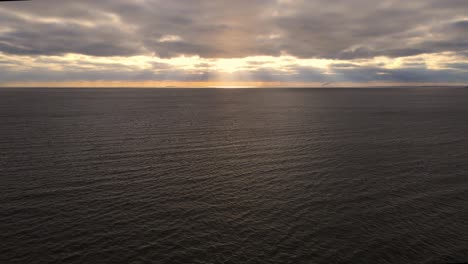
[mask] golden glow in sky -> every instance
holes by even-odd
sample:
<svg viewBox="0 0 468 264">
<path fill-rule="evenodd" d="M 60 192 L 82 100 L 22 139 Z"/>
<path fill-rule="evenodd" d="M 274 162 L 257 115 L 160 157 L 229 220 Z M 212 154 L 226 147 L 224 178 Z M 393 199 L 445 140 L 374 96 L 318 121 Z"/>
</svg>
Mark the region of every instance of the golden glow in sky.
<svg viewBox="0 0 468 264">
<path fill-rule="evenodd" d="M 0 60 L 9 61 L 17 71 L 28 71 L 46 66 L 48 70 L 58 72 L 65 72 L 71 69 L 78 71 L 89 71 L 122 72 L 130 74 L 136 71 L 144 71 L 150 74 L 158 74 L 160 80 L 119 80 L 117 76 L 113 80 L 99 79 L 92 80 L 80 79 L 71 81 L 67 80 L 24 82 L 8 82 L 2 86 L 71 86 L 78 87 L 90 85 L 96 87 L 120 87 L 124 86 L 135 87 L 263 87 L 275 87 L 279 86 L 300 87 L 308 86 L 315 87 L 320 87 L 324 85 L 325 81 L 296 81 L 285 78 L 290 74 L 294 74 L 300 69 L 310 69 L 327 76 L 332 80 L 336 70 L 347 69 L 347 70 L 364 67 L 378 67 L 383 70 L 392 70 L 415 64 L 424 65 L 427 69 L 442 70 L 450 69 L 450 65 L 458 61 L 457 54 L 448 52 L 437 54 L 426 54 L 394 59 L 386 57 L 377 57 L 370 59 L 361 59 L 348 61 L 344 60 L 320 59 L 302 59 L 285 55 L 277 57 L 269 56 L 254 56 L 243 58 L 234 58 L 208 59 L 197 56 L 181 56 L 173 58 L 161 58 L 153 56 L 105 57 L 100 57 L 78 54 L 67 54 L 63 56 L 24 56 L 0 54 Z M 269 71 L 286 75 L 275 80 L 269 81 L 258 79 L 254 73 Z M 173 72 L 191 73 L 192 79 L 210 72 L 209 79 L 191 80 L 180 80 L 178 75 Z M 352 81 L 344 79 L 338 79 L 327 85 L 336 86 L 355 86 Z M 399 84 L 397 82 L 389 82 L 369 81 L 367 86 Z"/>
</svg>

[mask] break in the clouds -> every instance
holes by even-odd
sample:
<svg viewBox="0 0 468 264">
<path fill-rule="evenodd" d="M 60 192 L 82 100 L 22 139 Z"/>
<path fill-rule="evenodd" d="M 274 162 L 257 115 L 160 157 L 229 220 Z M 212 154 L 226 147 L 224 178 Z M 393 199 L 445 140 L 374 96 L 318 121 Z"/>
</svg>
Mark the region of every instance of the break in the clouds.
<svg viewBox="0 0 468 264">
<path fill-rule="evenodd" d="M 226 1 L 198 0 L 84 0 L 80 1 L 32 0 L 33 1 L 0 2 L 0 82 L 43 81 L 258 81 L 267 82 L 355 82 L 468 83 L 468 1 L 464 0 L 277 0 L 248 0 Z"/>
</svg>

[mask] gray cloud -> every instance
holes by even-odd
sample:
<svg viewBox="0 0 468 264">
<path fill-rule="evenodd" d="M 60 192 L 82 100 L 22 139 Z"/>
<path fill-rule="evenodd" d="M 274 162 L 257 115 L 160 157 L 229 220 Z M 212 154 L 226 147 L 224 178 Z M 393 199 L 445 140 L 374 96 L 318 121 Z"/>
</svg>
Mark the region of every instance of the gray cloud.
<svg viewBox="0 0 468 264">
<path fill-rule="evenodd" d="M 283 52 L 302 58 L 332 58 L 349 59 L 382 56 L 398 57 L 447 51 L 465 52 L 468 46 L 466 13 L 468 13 L 468 2 L 464 0 L 416 0 L 412 1 L 396 0 L 375 1 L 371 0 L 289 0 L 239 0 L 235 1 L 183 0 L 174 1 L 156 0 L 108 0 L 94 1 L 88 0 L 72 1 L 44 0 L 30 2 L 2 3 L 0 7 L 0 28 L 5 28 L 0 35 L 0 51 L 13 54 L 49 54 L 78 53 L 98 56 L 133 55 L 154 53 L 162 57 L 171 57 L 181 55 L 197 55 L 208 58 L 225 58 L 258 55 L 278 55 Z M 176 42 L 160 42 L 161 37 L 175 34 L 181 38 Z"/>
<path fill-rule="evenodd" d="M 259 80 L 277 82 L 369 82 L 373 81 L 394 82 L 468 82 L 466 72 L 468 68 L 468 1 L 464 0 L 352 0 L 238 0 L 234 1 L 192 0 L 83 0 L 79 1 L 35 0 L 27 2 L 0 3 L 0 54 L 24 56 L 35 60 L 36 66 L 21 65 L 8 61 L 0 61 L 0 80 L 4 82 L 25 80 L 40 81 L 120 80 L 125 81 L 159 80 L 176 81 L 207 81 L 216 80 L 217 73 L 201 62 L 193 71 L 175 68 L 172 64 L 153 63 L 151 68 L 137 69 L 120 64 L 101 64 L 90 62 L 86 65 L 63 64 L 62 70 L 48 66 L 51 60 L 43 59 L 39 55 L 60 55 L 71 53 L 102 57 L 142 55 L 166 58 L 197 55 L 203 58 L 237 58 L 262 55 L 277 56 L 286 54 L 301 58 L 315 58 L 353 60 L 348 62 L 332 64 L 329 72 L 319 68 L 290 65 L 281 70 L 265 68 L 261 62 L 249 62 L 249 68 L 223 76 L 240 81 Z M 444 52 L 455 54 L 459 61 L 447 61 L 443 70 L 428 69 L 425 61 L 413 60 L 404 62 L 399 69 L 384 69 L 384 65 L 360 66 L 358 60 L 384 56 L 395 58 L 424 54 L 438 54 Z"/>
<path fill-rule="evenodd" d="M 370 82 L 374 81 L 387 82 L 399 82 L 416 83 L 420 82 L 435 83 L 464 83 L 468 82 L 468 76 L 463 72 L 446 69 L 440 70 L 433 70 L 421 67 L 412 67 L 396 69 L 384 69 L 372 67 L 365 68 L 364 66 L 360 68 L 350 69 L 336 69 L 335 74 L 334 81 L 358 82 Z"/>
<path fill-rule="evenodd" d="M 464 62 L 466 63 L 451 63 L 446 65 L 447 67 L 460 70 L 465 71 L 465 73 L 468 73 L 468 62 Z"/>
<path fill-rule="evenodd" d="M 248 70 L 244 70 L 232 73 L 224 73 L 225 80 L 245 81 L 260 80 L 267 82 L 313 82 L 330 83 L 331 87 L 335 83 L 349 82 L 362 83 L 372 82 L 441 83 L 468 83 L 468 76 L 466 72 L 468 64 L 458 63 L 446 65 L 455 69 L 430 70 L 421 64 L 412 65 L 397 69 L 387 69 L 376 67 L 359 67 L 352 64 L 339 64 L 333 65 L 331 73 L 325 74 L 324 69 L 311 67 L 295 66 L 289 67 L 287 71 L 269 68 L 263 68 Z M 13 82 L 23 80 L 35 82 L 60 81 L 100 81 L 104 80 L 123 81 L 216 81 L 218 73 L 207 69 L 190 71 L 173 68 L 169 65 L 162 63 L 155 63 L 152 69 L 146 69 L 136 70 L 131 67 L 124 67 L 110 64 L 102 65 L 96 64 L 92 70 L 79 65 L 73 66 L 68 66 L 66 70 L 44 68 L 40 67 L 24 69 L 19 69 L 12 65 L 0 61 L 0 67 L 4 67 L 0 74 L 0 79 L 4 82 Z"/>
</svg>

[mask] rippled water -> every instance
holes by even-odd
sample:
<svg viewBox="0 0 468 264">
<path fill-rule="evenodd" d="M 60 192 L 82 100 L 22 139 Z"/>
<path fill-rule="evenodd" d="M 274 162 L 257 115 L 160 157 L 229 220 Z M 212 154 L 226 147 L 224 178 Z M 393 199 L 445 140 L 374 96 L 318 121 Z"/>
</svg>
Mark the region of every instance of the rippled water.
<svg viewBox="0 0 468 264">
<path fill-rule="evenodd" d="M 468 89 L 413 88 L 409 89 L 286 89 L 208 90 L 80 89 L 0 89 L 0 263 L 361 263 L 439 263 L 468 261 Z"/>
</svg>

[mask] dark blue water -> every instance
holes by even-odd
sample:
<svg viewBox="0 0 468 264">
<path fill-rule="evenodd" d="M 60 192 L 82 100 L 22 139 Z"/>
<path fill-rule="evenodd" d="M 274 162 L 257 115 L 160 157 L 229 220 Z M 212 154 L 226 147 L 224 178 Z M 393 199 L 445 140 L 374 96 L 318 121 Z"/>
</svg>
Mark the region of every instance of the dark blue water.
<svg viewBox="0 0 468 264">
<path fill-rule="evenodd" d="M 166 90 L 116 89 L 0 89 L 0 263 L 357 263 L 444 263 L 468 261 L 468 89 L 436 88 L 413 88 L 409 89 L 280 89 L 208 90 L 172 89 Z"/>
</svg>

